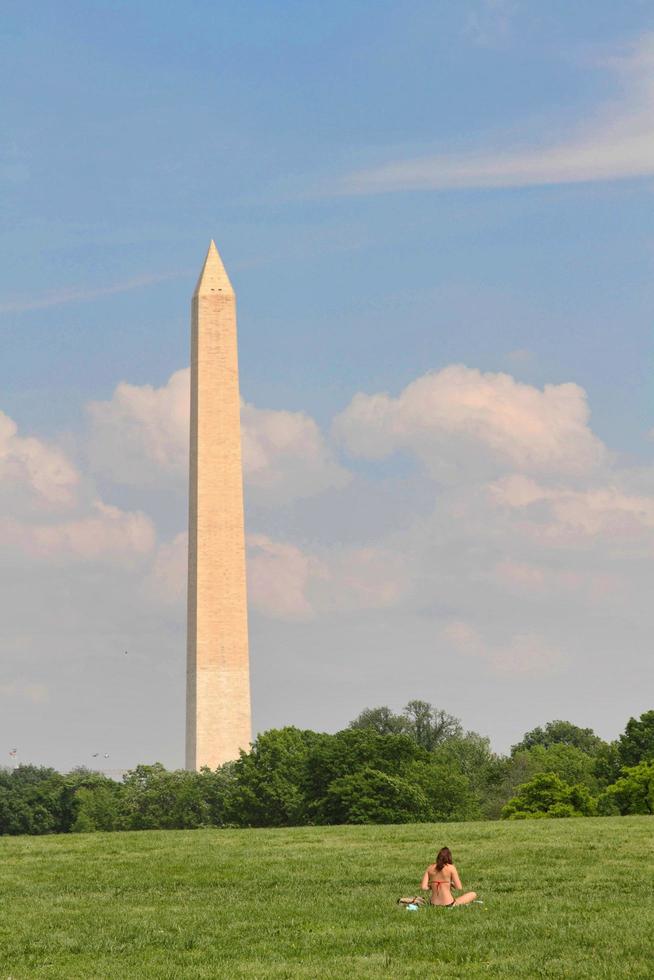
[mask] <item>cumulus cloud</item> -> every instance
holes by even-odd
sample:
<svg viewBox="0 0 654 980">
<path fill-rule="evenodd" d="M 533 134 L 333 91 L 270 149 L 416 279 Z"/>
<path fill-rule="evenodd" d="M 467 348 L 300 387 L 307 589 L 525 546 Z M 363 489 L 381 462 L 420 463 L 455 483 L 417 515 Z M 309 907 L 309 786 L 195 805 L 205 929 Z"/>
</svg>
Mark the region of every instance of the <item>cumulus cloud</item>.
<svg viewBox="0 0 654 980">
<path fill-rule="evenodd" d="M 404 516 L 401 528 L 390 524 L 383 533 L 346 545 L 328 540 L 306 546 L 291 526 L 284 534 L 270 534 L 260 514 L 247 539 L 249 607 L 264 618 L 296 623 L 375 611 L 457 613 L 463 621 L 471 608 L 485 608 L 492 599 L 496 619 L 515 617 L 516 595 L 529 599 L 533 610 L 572 600 L 582 605 L 623 603 L 628 592 L 624 570 L 613 567 L 617 556 L 646 554 L 654 542 L 654 497 L 620 488 L 610 454 L 591 430 L 585 392 L 575 384 L 549 385 L 542 389 L 519 383 L 507 374 L 486 374 L 456 364 L 415 380 L 398 396 L 359 394 L 335 421 L 333 431 L 350 452 L 376 460 L 399 450 L 413 454 L 423 463 L 430 478 L 443 479 L 435 508 Z M 299 456 L 311 462 L 303 474 L 329 471 L 333 459 L 315 423 L 302 413 L 268 412 L 244 406 L 244 440 L 250 480 L 260 479 L 271 500 L 284 501 L 276 492 L 285 485 Z M 557 644 L 540 644 L 527 617 L 505 642 L 487 641 L 483 656 L 496 672 L 537 673 L 558 662 Z M 159 602 L 182 609 L 185 594 L 187 539 L 183 532 L 156 548 L 146 582 L 147 595 Z"/>
<path fill-rule="evenodd" d="M 353 474 L 343 473 L 328 440 L 307 414 L 243 407 L 245 468 L 250 490 L 281 506 L 291 493 L 321 494 L 297 508 L 250 508 L 247 541 L 247 572 L 254 650 L 261 650 L 255 682 L 274 692 L 267 700 L 278 704 L 289 684 L 296 683 L 300 648 L 319 698 L 304 687 L 303 700 L 326 726 L 334 721 L 321 704 L 327 698 L 342 705 L 343 723 L 372 698 L 406 700 L 418 691 L 436 702 L 445 670 L 455 713 L 471 712 L 470 724 L 499 727 L 494 706 L 514 683 L 525 695 L 506 725 L 507 744 L 531 724 L 535 700 L 560 706 L 562 672 L 573 702 L 582 684 L 611 687 L 616 650 L 626 668 L 644 676 L 653 625 L 649 597 L 654 540 L 654 470 L 621 468 L 591 429 L 585 392 L 575 384 L 532 387 L 510 377 L 453 365 L 414 380 L 398 395 L 359 393 L 334 422 L 333 433 L 351 454 L 375 461 L 400 451 L 420 461 L 417 467 L 358 466 Z M 163 388 L 120 385 L 111 400 L 90 410 L 95 470 L 104 465 L 121 481 L 142 481 L 136 489 L 114 487 L 122 507 L 100 500 L 92 476 L 48 441 L 27 439 L 5 420 L 0 439 L 0 549 L 4 556 L 0 587 L 7 598 L 2 640 L 10 658 L 4 694 L 25 713 L 41 697 L 39 682 L 53 691 L 75 645 L 78 658 L 112 665 L 102 676 L 119 697 L 140 663 L 144 686 L 160 671 L 161 691 L 173 676 L 166 698 L 178 705 L 183 680 L 187 542 L 181 492 L 164 503 L 165 536 L 158 537 L 152 517 L 127 502 L 135 497 L 148 513 L 159 482 L 180 488 L 186 479 L 188 372 L 177 372 Z M 612 698 L 616 727 L 634 708 L 631 692 Z M 29 656 L 40 669 L 19 681 Z M 268 724 L 299 720 L 267 712 Z M 20 492 L 9 498 L 5 492 L 15 483 Z M 47 635 L 48 661 L 39 652 Z M 125 670 L 115 672 L 116 651 Z M 307 629 L 314 640 L 306 652 Z"/>
<path fill-rule="evenodd" d="M 452 621 L 443 628 L 443 638 L 454 652 L 478 659 L 486 664 L 493 672 L 528 678 L 537 678 L 560 672 L 564 665 L 564 658 L 562 652 L 551 645 L 540 635 L 532 633 L 517 634 L 509 637 L 504 643 L 488 642 L 471 624 L 461 621 Z"/>
<path fill-rule="evenodd" d="M 147 555 L 152 551 L 157 536 L 151 520 L 142 512 L 127 512 L 98 500 L 94 503 L 91 514 L 73 520 L 45 523 L 7 518 L 0 519 L 0 544 L 34 559 L 59 562 L 80 561 L 110 561 L 129 562 Z"/>
<path fill-rule="evenodd" d="M 79 475 L 74 465 L 60 449 L 37 438 L 20 436 L 15 422 L 0 410 L 0 490 L 5 496 L 10 493 L 23 500 L 26 493 L 31 504 L 51 508 L 72 506 L 76 499 L 76 492 L 79 482 Z"/>
<path fill-rule="evenodd" d="M 318 560 L 306 554 L 298 547 L 292 544 L 276 541 L 262 534 L 248 536 L 248 557 L 247 568 L 249 601 L 255 610 L 273 618 L 292 620 L 304 620 L 312 618 L 315 611 L 307 595 L 308 588 L 311 577 L 325 575 L 325 570 Z"/>
<path fill-rule="evenodd" d="M 149 485 L 167 478 L 186 482 L 188 469 L 189 406 L 190 369 L 184 369 L 174 373 L 165 385 L 158 388 L 120 383 L 109 401 L 89 403 L 88 412 L 90 421 L 89 454 L 94 470 L 109 476 L 116 484 Z M 244 477 L 246 485 L 258 503 L 273 504 L 308 496 L 345 485 L 350 476 L 336 461 L 314 420 L 304 413 L 261 409 L 243 402 L 241 415 Z"/>
<path fill-rule="evenodd" d="M 508 374 L 484 373 L 458 364 L 414 380 L 396 399 L 384 393 L 372 395 L 359 393 L 334 423 L 334 432 L 352 455 L 370 459 L 381 459 L 397 451 L 412 451 L 436 477 L 451 478 L 463 472 L 511 467 L 533 473 L 582 474 L 599 466 L 608 457 L 604 446 L 588 427 L 589 412 L 584 390 L 575 384 L 546 385 L 543 390 L 518 382 Z"/>
<path fill-rule="evenodd" d="M 558 567 L 534 556 L 530 560 L 507 558 L 500 558 L 489 573 L 489 579 L 511 594 L 524 597 L 540 597 L 550 600 L 581 598 L 592 603 L 608 601 L 622 595 L 624 588 L 624 581 L 621 575 L 601 570 Z"/>
<path fill-rule="evenodd" d="M 151 553 L 157 536 L 152 522 L 144 513 L 126 511 L 106 503 L 90 492 L 92 488 L 66 454 L 55 445 L 34 437 L 21 435 L 15 422 L 0 411 L 0 500 L 2 507 L 0 518 L 0 548 L 36 562 L 131 562 Z"/>
<path fill-rule="evenodd" d="M 267 618 L 292 622 L 307 621 L 322 617 L 366 610 L 393 608 L 401 602 L 409 587 L 409 569 L 405 558 L 391 549 L 378 546 L 310 549 L 260 533 L 251 533 L 246 536 L 248 601 L 251 610 Z M 180 607 L 186 596 L 188 538 L 185 532 L 158 547 L 145 581 L 145 594 L 157 603 Z"/>
<path fill-rule="evenodd" d="M 523 527 L 529 525 L 533 532 L 552 541 L 572 545 L 575 541 L 601 537 L 607 545 L 613 543 L 622 548 L 628 545 L 637 549 L 652 550 L 654 545 L 654 497 L 627 493 L 615 485 L 607 485 L 580 490 L 562 486 L 542 486 L 534 480 L 519 474 L 512 474 L 490 485 L 488 489 L 498 504 L 522 512 L 524 516 Z"/>
<path fill-rule="evenodd" d="M 188 555 L 188 532 L 180 532 L 172 540 L 164 542 L 158 547 L 150 570 L 144 583 L 145 593 L 148 597 L 162 603 L 172 605 L 182 602 L 186 599 Z"/>
<path fill-rule="evenodd" d="M 648 33 L 616 55 L 603 61 L 601 66 L 613 73 L 617 84 L 617 94 L 609 103 L 599 108 L 593 119 L 580 121 L 574 131 L 563 137 L 552 134 L 539 145 L 488 150 L 483 148 L 468 152 L 443 154 L 390 162 L 376 168 L 352 174 L 345 178 L 337 189 L 340 193 L 369 194 L 393 191 L 511 187 L 627 179 L 654 175 L 654 34 Z"/>
<path fill-rule="evenodd" d="M 92 402 L 87 406 L 91 427 L 89 443 L 89 454 L 92 467 L 99 472 L 110 475 L 117 484 L 148 484 L 160 479 L 163 473 L 171 473 L 181 479 L 188 473 L 189 403 L 189 369 L 174 372 L 165 385 L 158 388 L 148 385 L 134 385 L 124 382 L 118 384 L 110 401 Z"/>
<path fill-rule="evenodd" d="M 263 410 L 244 403 L 241 411 L 244 475 L 248 487 L 258 492 L 257 499 L 280 503 L 291 497 L 308 497 L 330 488 L 335 490 L 345 485 L 350 479 L 348 472 L 337 463 L 315 421 L 303 412 Z"/>
<path fill-rule="evenodd" d="M 322 616 L 374 609 L 379 610 L 394 607 L 401 601 L 408 587 L 406 563 L 403 557 L 383 547 L 324 548 L 317 552 L 308 552 L 291 543 L 276 541 L 265 535 L 249 535 L 248 540 L 248 588 L 251 606 L 261 613 L 275 619 L 306 620 Z"/>
</svg>

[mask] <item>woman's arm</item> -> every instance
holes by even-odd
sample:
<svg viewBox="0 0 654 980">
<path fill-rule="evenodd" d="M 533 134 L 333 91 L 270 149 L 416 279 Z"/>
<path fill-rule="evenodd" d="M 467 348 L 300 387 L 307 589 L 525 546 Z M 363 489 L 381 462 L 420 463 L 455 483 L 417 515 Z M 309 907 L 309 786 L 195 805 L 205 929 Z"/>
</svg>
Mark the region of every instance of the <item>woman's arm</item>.
<svg viewBox="0 0 654 980">
<path fill-rule="evenodd" d="M 427 868 L 424 873 L 420 887 L 424 890 L 428 889 L 429 885 L 429 868 Z"/>
<path fill-rule="evenodd" d="M 462 885 L 456 868 L 453 864 L 451 867 L 451 881 L 453 886 L 457 889 L 462 889 Z"/>
</svg>

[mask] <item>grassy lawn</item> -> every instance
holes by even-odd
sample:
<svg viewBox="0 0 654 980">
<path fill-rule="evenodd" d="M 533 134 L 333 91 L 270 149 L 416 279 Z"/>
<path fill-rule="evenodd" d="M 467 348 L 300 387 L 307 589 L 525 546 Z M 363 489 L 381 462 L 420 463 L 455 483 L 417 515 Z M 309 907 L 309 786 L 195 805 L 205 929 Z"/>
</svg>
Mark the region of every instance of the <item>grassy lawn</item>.
<svg viewBox="0 0 654 980">
<path fill-rule="evenodd" d="M 0 839 L 0 980 L 32 978 L 271 978 L 458 978 L 499 977 L 633 978 L 654 976 L 651 938 L 654 934 L 654 818 L 637 817 L 385 827 L 298 828 L 290 830 L 159 832 Z M 476 889 L 486 904 L 452 910 L 428 909 L 410 913 L 394 905 L 398 895 L 413 892 L 424 867 L 444 843 L 452 848 L 465 887 Z"/>
</svg>

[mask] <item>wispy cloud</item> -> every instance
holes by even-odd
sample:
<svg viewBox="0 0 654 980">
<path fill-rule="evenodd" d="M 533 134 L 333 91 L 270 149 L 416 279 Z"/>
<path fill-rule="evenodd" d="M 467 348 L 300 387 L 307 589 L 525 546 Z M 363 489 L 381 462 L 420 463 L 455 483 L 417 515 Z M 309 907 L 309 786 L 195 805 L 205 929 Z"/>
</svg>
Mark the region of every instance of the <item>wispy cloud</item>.
<svg viewBox="0 0 654 980">
<path fill-rule="evenodd" d="M 512 19 L 517 10 L 517 3 L 513 0 L 482 0 L 469 11 L 466 18 L 465 31 L 469 38 L 476 44 L 483 47 L 493 47 L 507 40 L 511 30 Z"/>
<path fill-rule="evenodd" d="M 513 187 L 627 179 L 654 175 L 654 33 L 648 33 L 621 53 L 601 63 L 616 75 L 620 93 L 616 99 L 601 107 L 589 123 L 580 122 L 573 134 L 563 139 L 553 134 L 540 145 L 437 155 L 391 162 L 379 167 L 351 174 L 341 181 L 336 191 L 343 194 L 374 194 L 394 191 Z"/>
<path fill-rule="evenodd" d="M 93 288 L 79 287 L 71 287 L 47 292 L 39 296 L 20 297 L 0 303 L 0 314 L 19 313 L 48 308 L 72 303 L 90 301 L 101 297 L 125 292 L 141 288 L 180 277 L 187 273 L 181 272 L 175 273 L 143 275 L 102 287 Z"/>
</svg>

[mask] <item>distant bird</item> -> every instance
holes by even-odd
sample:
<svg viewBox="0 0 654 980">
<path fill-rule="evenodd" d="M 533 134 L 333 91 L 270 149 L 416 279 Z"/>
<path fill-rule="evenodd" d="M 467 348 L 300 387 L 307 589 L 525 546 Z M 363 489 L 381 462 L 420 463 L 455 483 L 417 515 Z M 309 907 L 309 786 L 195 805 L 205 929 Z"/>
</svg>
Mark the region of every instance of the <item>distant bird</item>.
<svg viewBox="0 0 654 980">
<path fill-rule="evenodd" d="M 128 652 L 126 649 L 124 652 L 124 655 L 127 655 L 128 653 Z"/>
<path fill-rule="evenodd" d="M 93 758 L 97 758 L 99 755 L 99 753 L 95 752 L 97 753 L 93 753 L 92 756 Z"/>
<path fill-rule="evenodd" d="M 105 753 L 104 756 L 105 759 L 108 759 L 109 758 L 109 754 Z"/>
<path fill-rule="evenodd" d="M 9 752 L 9 756 L 12 757 L 16 757 L 17 753 L 17 749 L 15 748 Z"/>
</svg>

